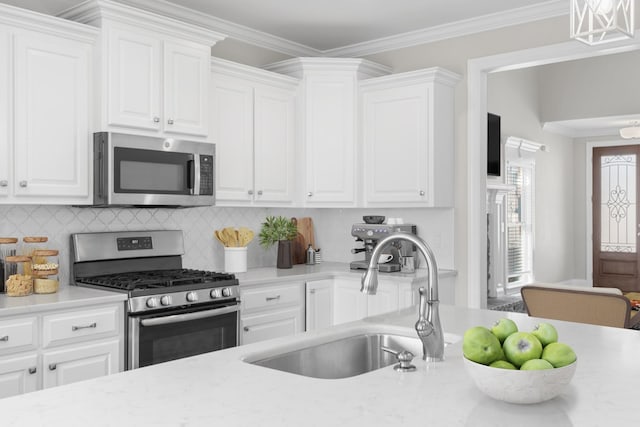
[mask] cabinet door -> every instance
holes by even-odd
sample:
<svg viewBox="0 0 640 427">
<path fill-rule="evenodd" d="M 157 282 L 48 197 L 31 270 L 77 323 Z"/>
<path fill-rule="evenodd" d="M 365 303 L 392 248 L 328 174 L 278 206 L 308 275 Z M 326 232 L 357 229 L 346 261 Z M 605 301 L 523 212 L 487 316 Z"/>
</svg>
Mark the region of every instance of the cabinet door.
<svg viewBox="0 0 640 427">
<path fill-rule="evenodd" d="M 21 32 L 15 35 L 15 103 L 14 174 L 17 185 L 13 185 L 16 196 L 66 196 L 74 198 L 89 197 L 89 179 L 88 175 L 90 135 L 89 130 L 89 104 L 91 61 L 91 45 L 39 33 Z"/>
<path fill-rule="evenodd" d="M 307 77 L 305 100 L 306 127 L 305 132 L 306 156 L 306 204 L 341 205 L 354 205 L 355 199 L 355 77 L 349 74 L 332 76 L 314 75 Z"/>
<path fill-rule="evenodd" d="M 247 316 L 243 316 L 241 322 L 241 344 L 247 344 L 270 339 L 292 335 L 304 331 L 304 324 L 303 307 L 267 312 L 266 313 Z"/>
<path fill-rule="evenodd" d="M 428 206 L 432 203 L 428 169 L 433 161 L 433 151 L 430 145 L 430 100 L 430 87 L 424 84 L 396 88 L 364 91 L 363 96 L 363 144 L 365 160 L 364 167 L 365 203 L 409 203 L 419 206 Z"/>
<path fill-rule="evenodd" d="M 10 120 L 10 110 L 12 95 L 12 89 L 10 83 L 10 69 L 12 62 L 10 55 L 10 38 L 9 33 L 0 28 L 0 91 L 3 95 L 0 98 L 0 196 L 5 196 L 9 194 L 9 185 L 11 181 L 11 164 L 10 160 L 13 156 L 10 141 L 11 141 L 10 128 L 9 124 Z"/>
<path fill-rule="evenodd" d="M 204 136 L 208 136 L 208 92 L 210 52 L 209 47 L 184 43 L 165 42 L 163 59 L 164 65 L 164 100 L 163 129 L 168 132 Z"/>
<path fill-rule="evenodd" d="M 306 287 L 306 330 L 309 331 L 333 326 L 333 279 L 328 279 L 324 280 L 320 280 L 307 282 Z"/>
<path fill-rule="evenodd" d="M 398 310 L 398 301 L 399 297 L 398 284 L 391 282 L 386 282 L 380 281 L 378 287 L 376 295 L 367 295 L 367 316 L 372 316 L 384 313 L 386 313 Z"/>
<path fill-rule="evenodd" d="M 250 85 L 238 80 L 226 79 L 213 73 L 211 95 L 212 105 L 211 129 L 210 138 L 216 145 L 216 201 L 240 201 L 247 202 L 253 199 L 253 105 L 253 89 Z"/>
<path fill-rule="evenodd" d="M 109 28 L 108 33 L 108 52 L 107 91 L 105 95 L 107 99 L 107 124 L 151 130 L 159 130 L 161 126 L 160 96 L 161 48 L 161 42 L 157 37 L 139 32 L 132 32 L 117 28 Z"/>
<path fill-rule="evenodd" d="M 37 353 L 31 353 L 26 355 L 22 355 L 0 358 L 0 398 L 22 394 L 37 390 Z"/>
<path fill-rule="evenodd" d="M 294 157 L 295 129 L 294 120 L 295 96 L 293 92 L 271 88 L 260 87 L 255 89 L 254 108 L 254 130 L 255 200 L 261 202 L 292 202 L 294 197 Z"/>
<path fill-rule="evenodd" d="M 114 338 L 109 340 L 89 342 L 83 345 L 63 347 L 59 350 L 52 350 L 43 352 L 43 388 L 47 388 L 60 385 L 67 384 L 107 375 L 120 371 L 121 360 L 120 353 L 120 338 Z"/>
<path fill-rule="evenodd" d="M 367 316 L 367 295 L 360 292 L 360 284 L 358 280 L 336 278 L 334 281 L 334 324 L 340 324 L 361 319 Z"/>
</svg>

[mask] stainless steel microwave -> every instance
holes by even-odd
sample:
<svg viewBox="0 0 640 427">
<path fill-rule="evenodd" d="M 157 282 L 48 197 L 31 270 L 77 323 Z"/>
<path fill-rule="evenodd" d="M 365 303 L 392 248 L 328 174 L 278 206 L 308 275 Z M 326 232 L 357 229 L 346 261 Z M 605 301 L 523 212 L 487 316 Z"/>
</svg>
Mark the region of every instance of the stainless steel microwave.
<svg viewBox="0 0 640 427">
<path fill-rule="evenodd" d="M 94 206 L 157 206 L 180 207 L 213 205 L 215 201 L 214 167 L 215 163 L 215 145 L 210 143 L 190 141 L 168 138 L 162 138 L 107 132 L 94 133 Z"/>
</svg>

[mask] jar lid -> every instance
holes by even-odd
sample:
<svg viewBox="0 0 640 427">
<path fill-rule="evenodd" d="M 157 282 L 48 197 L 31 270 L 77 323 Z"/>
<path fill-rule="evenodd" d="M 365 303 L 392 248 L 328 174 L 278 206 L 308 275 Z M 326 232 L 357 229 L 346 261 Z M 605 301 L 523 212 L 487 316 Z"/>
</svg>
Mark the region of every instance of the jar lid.
<svg viewBox="0 0 640 427">
<path fill-rule="evenodd" d="M 58 256 L 59 252 L 58 250 L 52 249 L 37 249 L 32 252 L 32 256 L 38 256 L 42 257 L 53 256 Z"/>
<path fill-rule="evenodd" d="M 16 262 L 14 263 L 23 262 L 29 262 L 31 261 L 31 257 L 22 255 L 18 255 L 16 256 L 8 256 L 5 258 L 5 262 Z"/>
<path fill-rule="evenodd" d="M 17 243 L 18 239 L 17 238 L 7 237 L 0 237 L 0 244 L 13 244 Z"/>
<path fill-rule="evenodd" d="M 23 240 L 26 243 L 41 243 L 46 242 L 48 241 L 48 237 L 42 236 L 30 236 L 28 237 L 24 237 Z"/>
</svg>

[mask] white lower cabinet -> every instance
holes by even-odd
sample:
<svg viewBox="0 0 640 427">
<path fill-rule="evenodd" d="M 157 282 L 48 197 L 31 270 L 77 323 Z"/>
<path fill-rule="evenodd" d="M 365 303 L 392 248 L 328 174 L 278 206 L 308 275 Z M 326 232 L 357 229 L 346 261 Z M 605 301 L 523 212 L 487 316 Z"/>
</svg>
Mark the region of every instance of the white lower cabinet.
<svg viewBox="0 0 640 427">
<path fill-rule="evenodd" d="M 334 325 L 344 323 L 361 319 L 367 316 L 367 295 L 361 293 L 359 280 L 336 278 L 334 280 L 334 300 L 333 309 Z"/>
<path fill-rule="evenodd" d="M 306 283 L 306 330 L 310 331 L 332 326 L 334 323 L 334 310 L 333 306 L 334 300 L 334 294 L 333 279 L 326 279 L 322 280 L 311 281 Z"/>
<path fill-rule="evenodd" d="M 279 283 L 250 286 L 241 289 L 241 302 L 240 344 L 246 344 L 295 334 L 305 330 L 304 282 L 292 282 L 283 284 Z"/>
<path fill-rule="evenodd" d="M 6 397 L 55 386 L 89 379 L 122 371 L 124 366 L 124 307 L 122 303 L 86 306 L 81 309 L 49 310 L 36 315 L 0 317 L 0 397 Z"/>
</svg>

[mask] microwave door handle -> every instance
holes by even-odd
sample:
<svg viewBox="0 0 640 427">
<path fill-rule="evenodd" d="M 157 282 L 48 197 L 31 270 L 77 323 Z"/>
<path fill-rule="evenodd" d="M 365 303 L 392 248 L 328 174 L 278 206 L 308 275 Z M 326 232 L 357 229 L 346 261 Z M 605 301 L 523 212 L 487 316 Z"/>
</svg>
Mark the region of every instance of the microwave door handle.
<svg viewBox="0 0 640 427">
<path fill-rule="evenodd" d="M 187 161 L 187 171 L 188 179 L 187 186 L 189 190 L 191 190 L 192 195 L 194 193 L 195 181 L 195 163 L 193 159 Z"/>
</svg>

